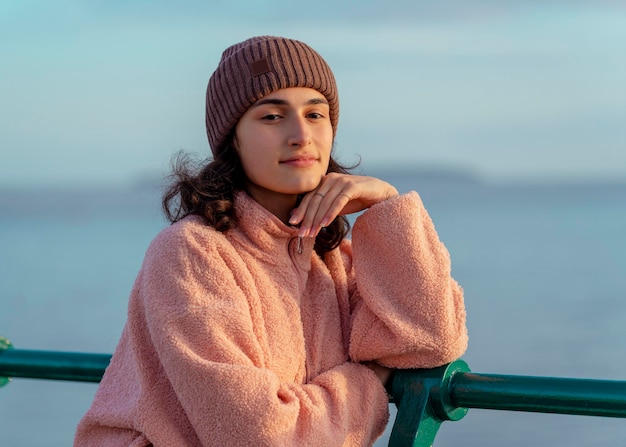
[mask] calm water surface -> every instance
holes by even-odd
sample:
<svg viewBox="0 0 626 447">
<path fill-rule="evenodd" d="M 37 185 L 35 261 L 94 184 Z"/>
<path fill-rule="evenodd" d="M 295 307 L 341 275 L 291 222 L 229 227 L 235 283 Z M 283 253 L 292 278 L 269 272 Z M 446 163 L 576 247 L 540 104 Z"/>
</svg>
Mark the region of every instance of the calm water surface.
<svg viewBox="0 0 626 447">
<path fill-rule="evenodd" d="M 625 185 L 543 186 L 488 186 L 465 180 L 424 180 L 417 175 L 386 176 L 402 190 L 418 189 L 452 257 L 453 274 L 465 289 L 471 344 L 464 358 L 475 372 L 626 380 L 626 189 Z M 150 240 L 166 224 L 159 215 L 158 194 L 152 191 L 4 191 L 0 191 L 0 335 L 10 338 L 17 348 L 97 352 L 113 352 L 124 323 L 128 294 Z M 626 420 L 620 419 L 471 410 L 463 420 L 443 424 L 435 446 L 626 446 Z M 18 379 L 0 390 L 0 446 L 70 446 L 75 425 L 92 400 L 97 385 Z M 386 445 L 387 433 L 376 445 Z"/>
</svg>

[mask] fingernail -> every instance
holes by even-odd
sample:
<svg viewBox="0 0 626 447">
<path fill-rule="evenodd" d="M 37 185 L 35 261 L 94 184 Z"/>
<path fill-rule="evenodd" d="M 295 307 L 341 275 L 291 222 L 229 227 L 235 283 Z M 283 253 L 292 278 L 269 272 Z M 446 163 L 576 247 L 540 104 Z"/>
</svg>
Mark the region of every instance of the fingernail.
<svg viewBox="0 0 626 447">
<path fill-rule="evenodd" d="M 308 235 L 309 231 L 309 229 L 305 227 L 301 227 L 298 233 L 299 238 L 300 237 L 306 237 Z"/>
<path fill-rule="evenodd" d="M 291 218 L 290 216 L 289 223 L 291 224 L 295 224 L 299 221 L 298 220 L 297 216 L 292 216 Z"/>
<path fill-rule="evenodd" d="M 324 221 L 321 222 L 321 223 L 317 225 L 318 226 L 313 229 L 312 230 L 312 234 L 309 235 L 313 237 L 317 237 L 317 236 L 324 227 Z"/>
<path fill-rule="evenodd" d="M 329 218 L 324 218 L 320 224 L 320 227 L 324 227 L 328 226 L 330 222 L 329 223 Z"/>
</svg>

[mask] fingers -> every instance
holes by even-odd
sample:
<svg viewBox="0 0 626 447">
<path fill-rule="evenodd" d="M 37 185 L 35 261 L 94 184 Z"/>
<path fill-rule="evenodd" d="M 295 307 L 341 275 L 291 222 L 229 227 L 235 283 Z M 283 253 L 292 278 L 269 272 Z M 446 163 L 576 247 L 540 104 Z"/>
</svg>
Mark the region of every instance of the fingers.
<svg viewBox="0 0 626 447">
<path fill-rule="evenodd" d="M 300 223 L 299 236 L 304 237 L 315 237 L 323 227 L 328 226 L 342 211 L 351 199 L 349 193 L 345 192 L 337 185 L 329 185 L 323 182 L 316 190 L 305 195 L 297 209 L 293 213 L 289 222 L 295 224 Z"/>
<path fill-rule="evenodd" d="M 335 173 L 330 173 L 323 177 L 317 188 L 305 195 L 297 208 L 293 210 L 289 223 L 295 225 L 300 224 L 299 236 L 304 237 L 308 236 L 315 237 L 322 228 L 328 225 L 339 215 L 349 214 L 360 211 L 389 198 L 398 195 L 397 190 L 390 184 L 374 177 L 360 176 Z"/>
</svg>

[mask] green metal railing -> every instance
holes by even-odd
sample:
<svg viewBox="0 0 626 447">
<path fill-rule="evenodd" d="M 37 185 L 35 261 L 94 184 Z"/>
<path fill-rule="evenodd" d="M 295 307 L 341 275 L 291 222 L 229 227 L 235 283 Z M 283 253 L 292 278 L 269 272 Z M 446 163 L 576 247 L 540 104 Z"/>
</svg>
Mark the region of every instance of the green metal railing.
<svg viewBox="0 0 626 447">
<path fill-rule="evenodd" d="M 458 360 L 442 367 L 425 370 L 396 370 L 392 386 L 394 400 L 399 409 L 392 431 L 389 447 L 411 446 L 416 447 L 432 446 L 439 427 L 445 421 L 455 421 L 464 417 L 469 408 L 474 408 L 531 412 L 626 418 L 626 381 L 522 376 L 471 373 L 465 361 Z"/>
<path fill-rule="evenodd" d="M 397 370 L 393 376 L 392 399 L 398 408 L 389 443 L 389 447 L 419 447 L 432 446 L 439 427 L 445 421 L 455 421 L 463 418 L 470 408 L 626 418 L 626 381 L 519 376 L 473 373 L 462 359 L 438 368 L 423 370 Z M 25 350 L 14 349 L 9 341 L 0 337 L 0 388 L 12 378 L 30 378 L 94 382 L 99 382 L 111 358 L 109 354 L 94 354 Z"/>
<path fill-rule="evenodd" d="M 30 378 L 90 382 L 100 382 L 104 372 L 110 361 L 112 355 L 106 354 L 101 354 L 43 351 L 33 350 L 21 350 L 13 349 L 11 342 L 0 336 L 0 387 L 7 384 L 11 378 Z"/>
</svg>

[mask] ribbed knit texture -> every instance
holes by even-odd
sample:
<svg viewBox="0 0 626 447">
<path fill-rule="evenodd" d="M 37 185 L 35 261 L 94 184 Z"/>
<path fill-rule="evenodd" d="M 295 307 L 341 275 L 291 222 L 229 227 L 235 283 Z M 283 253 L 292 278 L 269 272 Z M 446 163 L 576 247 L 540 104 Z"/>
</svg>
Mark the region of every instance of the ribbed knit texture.
<svg viewBox="0 0 626 447">
<path fill-rule="evenodd" d="M 252 104 L 261 98 L 279 89 L 293 87 L 309 87 L 322 93 L 329 102 L 330 110 L 330 120 L 335 134 L 339 115 L 339 103 L 335 78 L 329 66 L 317 52 L 303 42 L 281 37 L 259 36 L 251 38 L 227 48 L 223 53 L 219 65 L 209 80 L 206 97 L 206 125 L 209 142 L 214 154 L 226 141 L 240 118 Z"/>
</svg>

